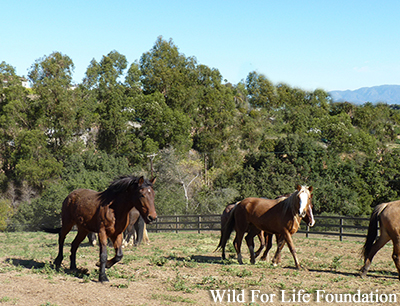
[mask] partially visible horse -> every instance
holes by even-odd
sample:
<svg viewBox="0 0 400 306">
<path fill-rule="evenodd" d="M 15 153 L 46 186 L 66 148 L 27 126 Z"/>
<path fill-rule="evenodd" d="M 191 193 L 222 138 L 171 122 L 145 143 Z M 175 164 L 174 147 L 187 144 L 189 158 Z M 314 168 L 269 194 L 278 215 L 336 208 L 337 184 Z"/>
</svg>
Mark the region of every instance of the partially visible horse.
<svg viewBox="0 0 400 306">
<path fill-rule="evenodd" d="M 139 246 L 142 242 L 145 229 L 145 223 L 138 210 L 134 208 L 130 211 L 129 216 L 129 224 L 125 230 L 123 234 L 124 240 L 124 244 L 129 244 L 131 239 L 133 239 L 133 245 L 135 246 Z"/>
<path fill-rule="evenodd" d="M 225 226 L 228 221 L 232 210 L 236 205 L 240 203 L 240 200 L 239 202 L 228 204 L 225 208 L 221 216 L 221 237 L 222 237 Z M 225 245 L 223 246 L 221 246 L 222 254 L 222 259 L 224 260 L 226 259 L 225 250 Z M 260 238 L 260 244 L 262 245 L 264 241 L 264 237 Z M 261 246 L 260 247 L 261 249 Z"/>
<path fill-rule="evenodd" d="M 313 187 L 311 187 L 297 185 L 296 191 L 288 197 L 284 197 L 271 200 L 259 198 L 246 198 L 236 205 L 232 210 L 228 221 L 225 226 L 217 249 L 225 246 L 233 230 L 237 231 L 234 243 L 239 263 L 242 264 L 241 245 L 244 235 L 247 231 L 246 241 L 251 255 L 251 263 L 255 264 L 254 241 L 253 237 L 263 231 L 267 234 L 273 234 L 277 235 L 278 241 L 278 247 L 274 259 L 274 263 L 280 262 L 280 253 L 286 241 L 294 259 L 296 268 L 302 268 L 299 263 L 291 236 L 296 233 L 300 225 L 300 221 L 306 215 L 307 211 L 311 209 L 311 220 L 310 224 L 314 224 L 312 212 L 312 193 Z"/>
<path fill-rule="evenodd" d="M 66 236 L 75 224 L 78 229 L 77 234 L 71 245 L 70 267 L 71 271 L 76 269 L 76 252 L 80 244 L 85 238 L 89 232 L 93 232 L 98 233 L 100 246 L 99 282 L 103 282 L 108 281 L 105 270 L 121 260 L 123 255 L 121 246 L 122 244 L 122 235 L 128 224 L 128 214 L 134 206 L 140 213 L 147 224 L 153 221 L 157 218 L 154 202 L 155 195 L 153 188 L 155 178 L 150 181 L 142 177 L 124 176 L 114 181 L 105 191 L 101 192 L 85 189 L 78 189 L 70 193 L 63 202 L 61 215 L 62 219 L 62 226 L 59 232 L 59 252 L 54 262 L 55 266 L 60 268 L 63 258 L 63 247 Z M 107 238 L 111 238 L 115 251 L 115 257 L 107 261 Z"/>
<path fill-rule="evenodd" d="M 400 201 L 392 201 L 394 202 L 384 203 L 376 206 L 371 216 L 367 235 L 365 243 L 363 247 L 364 265 L 361 270 L 361 276 L 365 276 L 369 269 L 374 256 L 390 239 L 393 243 L 393 249 L 392 258 L 398 271 L 399 277 L 400 280 Z M 377 240 L 378 232 L 378 222 L 380 225 L 380 235 Z"/>
</svg>

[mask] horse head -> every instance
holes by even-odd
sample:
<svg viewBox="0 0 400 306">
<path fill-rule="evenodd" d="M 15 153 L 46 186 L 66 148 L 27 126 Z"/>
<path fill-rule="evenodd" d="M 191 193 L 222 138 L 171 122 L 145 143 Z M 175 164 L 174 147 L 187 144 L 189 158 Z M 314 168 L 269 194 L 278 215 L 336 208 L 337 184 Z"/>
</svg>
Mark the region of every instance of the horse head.
<svg viewBox="0 0 400 306">
<path fill-rule="evenodd" d="M 154 203 L 155 197 L 155 193 L 153 189 L 153 185 L 157 179 L 155 178 L 151 179 L 150 181 L 146 180 L 141 176 L 138 181 L 138 185 L 139 199 L 140 204 L 139 207 L 135 207 L 138 209 L 146 223 L 150 223 L 154 221 L 157 217 Z"/>
<path fill-rule="evenodd" d="M 312 210 L 313 207 L 312 202 L 312 198 L 313 194 L 312 193 L 313 188 L 311 185 L 310 187 L 297 185 L 296 189 L 298 193 L 297 194 L 299 201 L 299 216 L 304 219 L 304 220 L 308 225 L 312 227 L 315 223 Z"/>
</svg>

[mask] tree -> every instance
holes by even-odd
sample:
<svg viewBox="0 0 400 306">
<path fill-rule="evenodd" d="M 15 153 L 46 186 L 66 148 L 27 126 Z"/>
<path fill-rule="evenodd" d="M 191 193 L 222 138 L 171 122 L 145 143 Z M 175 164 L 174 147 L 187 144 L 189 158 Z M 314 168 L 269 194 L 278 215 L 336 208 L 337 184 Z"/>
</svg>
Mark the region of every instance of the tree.
<svg viewBox="0 0 400 306">
<path fill-rule="evenodd" d="M 129 113 L 133 110 L 132 99 L 128 99 L 125 86 L 120 79 L 123 75 L 127 65 L 126 57 L 116 51 L 112 51 L 108 55 L 103 57 L 99 63 L 93 60 L 87 70 L 84 83 L 87 90 L 92 90 L 97 104 L 97 112 L 99 115 L 99 128 L 97 136 L 97 146 L 100 150 L 104 150 L 109 153 L 114 153 L 123 154 L 131 151 L 132 147 L 133 135 L 128 133 L 128 129 Z"/>
<path fill-rule="evenodd" d="M 198 205 L 193 199 L 194 195 L 202 186 L 201 174 L 202 164 L 198 157 L 192 151 L 184 158 L 178 154 L 174 149 L 170 148 L 161 151 L 157 158 L 155 165 L 155 169 L 158 177 L 157 198 L 157 202 L 160 203 L 158 209 L 165 214 L 170 214 L 189 213 L 194 211 Z"/>
<path fill-rule="evenodd" d="M 219 166 L 224 163 L 227 158 L 228 160 L 232 152 L 231 148 L 236 149 L 232 146 L 231 138 L 235 112 L 235 104 L 232 89 L 228 86 L 222 84 L 222 77 L 219 71 L 203 65 L 198 65 L 198 72 L 199 86 L 197 91 L 198 99 L 198 105 L 193 122 L 194 130 L 194 141 L 193 148 L 206 155 L 208 160 L 215 166 Z"/>
<path fill-rule="evenodd" d="M 166 104 L 164 96 L 157 92 L 150 95 L 138 95 L 134 102 L 134 112 L 132 115 L 131 121 L 139 121 L 138 123 L 140 127 L 136 129 L 137 137 L 144 141 L 146 139 L 150 139 L 157 144 L 159 150 L 169 147 L 173 147 L 180 152 L 186 152 L 192 147 L 192 139 L 190 134 L 191 128 L 191 123 L 190 118 L 179 109 L 172 109 Z M 148 152 L 152 154 L 156 152 Z"/>
<path fill-rule="evenodd" d="M 28 76 L 33 85 L 34 94 L 38 96 L 33 101 L 35 109 L 35 115 L 37 122 L 37 127 L 47 136 L 49 144 L 53 152 L 58 158 L 67 153 L 68 146 L 76 133 L 79 131 L 76 120 L 77 109 L 81 102 L 75 94 L 73 89 L 72 78 L 72 73 L 74 69 L 74 65 L 72 61 L 69 57 L 58 52 L 55 52 L 50 55 L 37 60 L 32 66 Z"/>
<path fill-rule="evenodd" d="M 15 166 L 15 176 L 14 178 L 21 182 L 26 181 L 32 186 L 42 191 L 52 181 L 56 179 L 60 176 L 62 170 L 63 164 L 54 157 L 48 149 L 45 135 L 39 130 L 34 130 L 30 131 L 24 130 L 18 136 L 15 140 L 15 150 L 12 156 Z"/>
<path fill-rule="evenodd" d="M 197 63 L 194 57 L 187 57 L 183 54 L 179 53 L 178 47 L 173 43 L 172 39 L 166 41 L 160 35 L 151 50 L 143 54 L 140 60 L 141 82 L 144 94 L 151 94 L 158 92 L 164 96 L 166 104 L 172 109 L 178 109 L 184 113 L 191 114 L 196 108 L 196 101 L 193 101 L 194 91 L 193 85 L 196 80 L 196 75 L 195 68 Z"/>
<path fill-rule="evenodd" d="M 248 93 L 249 97 L 249 103 L 254 107 L 262 107 L 270 110 L 274 108 L 278 107 L 278 101 L 274 85 L 263 75 L 256 72 L 250 72 L 246 79 L 246 89 Z"/>
<path fill-rule="evenodd" d="M 0 140 L 2 165 L 1 166 L 6 177 L 11 178 L 15 169 L 15 160 L 13 156 L 15 149 L 15 142 L 20 133 L 26 130 L 34 129 L 36 125 L 36 120 L 32 106 L 32 102 L 29 97 L 29 91 L 22 86 L 20 77 L 16 75 L 14 68 L 3 61 L 0 65 Z"/>
</svg>

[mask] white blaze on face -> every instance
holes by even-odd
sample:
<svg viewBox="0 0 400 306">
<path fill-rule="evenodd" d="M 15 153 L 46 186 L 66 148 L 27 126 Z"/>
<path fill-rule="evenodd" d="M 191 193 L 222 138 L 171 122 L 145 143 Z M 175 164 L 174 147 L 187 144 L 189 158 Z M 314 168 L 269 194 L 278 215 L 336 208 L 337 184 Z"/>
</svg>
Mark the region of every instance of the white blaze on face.
<svg viewBox="0 0 400 306">
<path fill-rule="evenodd" d="M 300 203 L 299 214 L 301 217 L 305 216 L 306 212 L 305 210 L 307 206 L 308 200 L 308 194 L 305 192 L 300 191 L 301 193 L 299 197 L 300 199 Z"/>
</svg>

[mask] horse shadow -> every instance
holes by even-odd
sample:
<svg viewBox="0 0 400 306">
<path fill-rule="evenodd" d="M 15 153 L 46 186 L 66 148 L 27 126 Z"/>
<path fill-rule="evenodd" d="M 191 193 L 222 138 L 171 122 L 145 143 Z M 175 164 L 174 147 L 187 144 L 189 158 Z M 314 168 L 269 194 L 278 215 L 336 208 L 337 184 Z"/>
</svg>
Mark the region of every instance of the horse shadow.
<svg viewBox="0 0 400 306">
<path fill-rule="evenodd" d="M 306 270 L 308 270 L 308 272 L 315 273 L 323 273 L 349 277 L 361 277 L 360 272 L 361 271 L 351 272 L 347 272 L 338 270 L 326 269 L 313 269 L 311 268 Z M 368 275 L 364 278 L 384 279 L 382 278 L 398 279 L 399 277 L 397 273 L 395 272 L 390 271 L 386 270 L 372 270 L 374 271 L 369 271 Z M 285 268 L 296 270 L 296 268 L 294 267 L 287 267 Z"/>
<path fill-rule="evenodd" d="M 186 262 L 188 261 L 200 263 L 219 264 L 220 264 L 223 262 L 220 256 L 208 256 L 196 255 L 192 255 L 188 257 L 184 257 L 171 255 L 167 257 L 164 257 L 168 260 L 173 260 L 181 262 Z"/>
<path fill-rule="evenodd" d="M 32 259 L 31 260 L 16 258 L 6 258 L 5 262 L 19 268 L 24 268 L 30 270 L 44 270 L 49 269 L 47 270 L 59 272 L 61 270 L 65 273 L 82 279 L 86 277 L 90 276 L 90 272 L 88 269 L 82 268 L 78 268 L 75 270 L 66 269 L 62 268 L 61 269 L 57 269 L 53 263 L 44 262 L 40 262 Z"/>
</svg>

